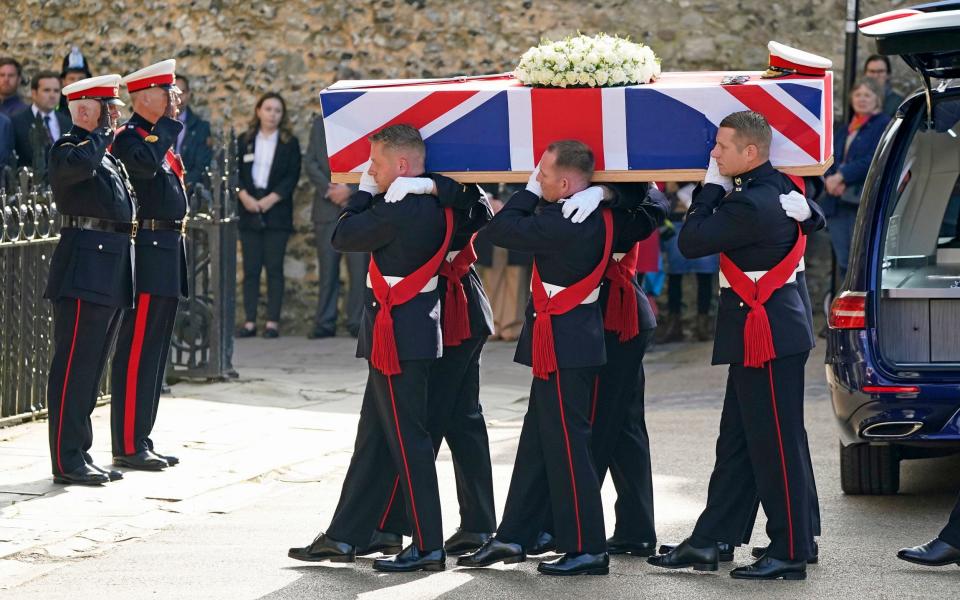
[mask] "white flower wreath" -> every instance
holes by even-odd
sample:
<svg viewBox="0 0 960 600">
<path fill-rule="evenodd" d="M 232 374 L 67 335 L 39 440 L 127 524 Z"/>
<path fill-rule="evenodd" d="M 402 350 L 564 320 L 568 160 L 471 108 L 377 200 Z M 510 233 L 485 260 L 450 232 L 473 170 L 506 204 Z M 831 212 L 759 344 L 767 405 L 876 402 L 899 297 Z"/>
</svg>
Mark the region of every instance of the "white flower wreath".
<svg viewBox="0 0 960 600">
<path fill-rule="evenodd" d="M 655 80 L 661 72 L 660 61 L 651 48 L 639 43 L 632 42 L 627 38 L 601 33 L 593 37 L 582 35 L 554 42 L 543 40 L 539 46 L 533 47 L 524 53 L 514 72 L 514 76 L 526 85 L 545 87 L 601 87 L 648 83 Z"/>
</svg>

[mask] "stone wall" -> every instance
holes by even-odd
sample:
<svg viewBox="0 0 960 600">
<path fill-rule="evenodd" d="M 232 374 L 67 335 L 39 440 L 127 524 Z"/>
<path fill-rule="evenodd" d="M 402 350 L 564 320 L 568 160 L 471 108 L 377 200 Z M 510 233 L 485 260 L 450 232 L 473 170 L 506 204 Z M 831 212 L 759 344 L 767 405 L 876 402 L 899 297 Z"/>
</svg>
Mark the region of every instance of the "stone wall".
<svg viewBox="0 0 960 600">
<path fill-rule="evenodd" d="M 305 149 L 311 120 L 319 110 L 317 91 L 339 78 L 432 77 L 500 72 L 512 69 L 521 54 L 543 36 L 556 38 L 579 32 L 627 35 L 650 44 L 662 59 L 664 70 L 761 69 L 766 66 L 766 42 L 772 38 L 834 59 L 837 82 L 842 81 L 845 3 L 839 0 L 607 0 L 603 1 L 491 0 L 388 0 L 347 2 L 342 0 L 266 0 L 250 3 L 228 0 L 6 0 L 0 52 L 21 58 L 27 74 L 52 67 L 57 69 L 72 44 L 78 44 L 97 74 L 112 72 L 126 73 L 168 56 L 178 58 L 178 70 L 190 76 L 195 106 L 216 124 L 242 128 L 251 115 L 254 98 L 266 90 L 280 91 L 286 98 L 293 127 Z M 313 191 L 304 176 L 296 196 L 298 233 L 291 243 L 287 261 L 288 287 L 284 326 L 288 332 L 303 332 L 316 297 L 316 262 L 308 213 Z M 862 0 L 861 17 L 906 5 L 901 1 Z M 899 88 L 912 88 L 917 82 L 901 63 L 894 68 Z M 872 44 L 861 38 L 860 58 L 873 51 Z"/>
</svg>

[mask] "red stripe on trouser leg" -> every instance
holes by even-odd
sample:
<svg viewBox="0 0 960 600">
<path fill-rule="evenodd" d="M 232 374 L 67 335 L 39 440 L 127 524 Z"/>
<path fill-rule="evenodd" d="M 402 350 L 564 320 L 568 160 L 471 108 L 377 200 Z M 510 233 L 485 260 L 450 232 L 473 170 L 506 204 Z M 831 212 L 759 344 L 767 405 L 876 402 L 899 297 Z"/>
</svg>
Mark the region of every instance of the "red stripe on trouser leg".
<svg viewBox="0 0 960 600">
<path fill-rule="evenodd" d="M 789 553 L 789 559 L 794 561 L 794 540 L 791 503 L 787 471 L 777 406 L 774 385 L 771 362 L 768 367 L 772 407 L 778 442 L 786 502 L 786 506 L 788 527 Z"/>
<path fill-rule="evenodd" d="M 590 419 L 589 422 L 591 426 L 594 424 L 598 397 L 599 376 L 598 374 L 595 378 L 594 392 L 592 398 Z"/>
<path fill-rule="evenodd" d="M 61 394 L 60 412 L 58 422 L 57 445 L 57 449 L 56 453 L 58 470 L 62 475 L 63 471 L 61 457 L 61 452 L 62 430 L 63 418 L 67 388 L 76 343 L 79 324 L 81 308 L 81 300 L 77 298 L 74 330 L 66 367 Z"/>
<path fill-rule="evenodd" d="M 413 486 L 400 428 L 393 387 L 392 384 L 392 376 L 387 375 L 388 386 L 392 408 L 394 414 L 397 436 L 404 468 L 408 484 L 411 504 L 410 508 L 413 516 L 416 534 L 420 541 L 419 545 L 421 550 L 425 550 L 419 523 L 414 495 Z"/>
<path fill-rule="evenodd" d="M 572 453 L 565 418 L 560 381 L 559 371 L 557 371 L 556 376 L 558 400 L 561 422 L 564 434 L 570 474 L 576 524 L 577 528 L 577 552 L 582 552 L 582 535 L 579 511 L 579 506 L 575 473 L 572 460 Z"/>
<path fill-rule="evenodd" d="M 141 360 L 150 300 L 150 293 L 140 293 L 135 310 L 136 316 L 134 332 L 130 353 L 128 360 L 125 394 L 123 432 L 124 452 L 128 455 L 135 453 L 134 437 L 136 417 L 138 372 Z"/>
<path fill-rule="evenodd" d="M 386 521 L 390 513 L 396 494 L 399 482 L 399 474 L 395 478 L 395 479 L 388 503 L 385 510 L 379 523 L 379 529 L 383 529 L 385 527 Z"/>
</svg>

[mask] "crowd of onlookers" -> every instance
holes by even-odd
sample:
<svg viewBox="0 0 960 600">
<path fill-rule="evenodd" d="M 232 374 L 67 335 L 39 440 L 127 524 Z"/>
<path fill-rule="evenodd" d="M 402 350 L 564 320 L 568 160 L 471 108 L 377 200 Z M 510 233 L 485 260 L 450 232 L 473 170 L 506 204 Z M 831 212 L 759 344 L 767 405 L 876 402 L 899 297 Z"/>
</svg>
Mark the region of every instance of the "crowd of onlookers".
<svg viewBox="0 0 960 600">
<path fill-rule="evenodd" d="M 322 118 L 315 117 L 305 155 L 289 126 L 285 102 L 278 93 L 266 93 L 257 100 L 249 126 L 238 136 L 239 194 L 239 234 L 243 260 L 243 324 L 237 335 L 278 337 L 284 293 L 284 260 L 288 241 L 293 231 L 293 196 L 303 167 L 315 191 L 311 215 L 315 235 L 318 265 L 319 298 L 309 338 L 336 336 L 340 321 L 350 335 L 358 335 L 368 256 L 337 253 L 328 243 L 340 211 L 355 188 L 331 182 Z M 870 161 L 884 129 L 903 99 L 890 86 L 890 60 L 874 54 L 866 59 L 862 76 L 849 91 L 850 119 L 835 125 L 834 165 L 825 173 L 820 201 L 828 220 L 828 230 L 840 277 L 844 276 L 859 198 Z M 695 184 L 668 184 L 666 191 L 671 200 L 671 213 L 663 228 L 641 247 L 640 268 L 644 286 L 654 306 L 666 287 L 666 313 L 660 315 L 657 341 L 712 340 L 712 316 L 718 268 L 718 257 L 689 260 L 678 251 L 676 240 L 692 196 Z M 20 95 L 25 76 L 18 60 L 0 57 L 0 166 L 29 167 L 42 182 L 46 176 L 46 154 L 52 142 L 72 127 L 61 88 L 92 73 L 82 53 L 75 47 L 63 58 L 60 70 L 39 70 L 29 76 L 29 101 Z M 512 340 L 518 338 L 529 287 L 531 256 L 494 247 L 481 235 L 477 238 L 478 266 L 494 310 L 497 339 Z M 178 118 L 186 125 L 174 148 L 184 161 L 187 187 L 199 183 L 213 156 L 210 125 L 190 108 L 190 86 L 187 76 L 178 75 L 176 84 L 182 92 L 182 107 Z M 684 275 L 695 275 L 695 317 L 684 320 Z M 512 187 L 504 184 L 486 187 L 495 211 L 510 197 Z M 262 272 L 266 272 L 266 314 L 262 331 L 257 330 Z M 341 311 L 341 262 L 345 262 L 348 286 Z"/>
</svg>

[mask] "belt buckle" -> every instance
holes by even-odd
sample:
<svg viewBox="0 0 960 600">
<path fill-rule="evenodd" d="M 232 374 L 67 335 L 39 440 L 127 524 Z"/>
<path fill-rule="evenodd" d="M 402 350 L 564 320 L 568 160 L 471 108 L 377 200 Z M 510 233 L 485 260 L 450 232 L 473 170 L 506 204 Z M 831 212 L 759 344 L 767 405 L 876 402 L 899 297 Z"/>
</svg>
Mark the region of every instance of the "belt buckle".
<svg viewBox="0 0 960 600">
<path fill-rule="evenodd" d="M 131 239 L 135 238 L 139 229 L 139 222 L 135 220 L 131 222 Z"/>
</svg>

